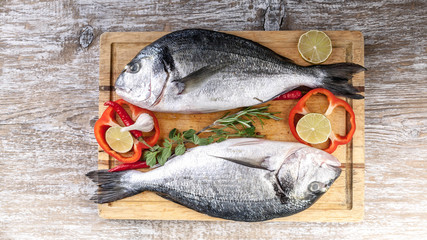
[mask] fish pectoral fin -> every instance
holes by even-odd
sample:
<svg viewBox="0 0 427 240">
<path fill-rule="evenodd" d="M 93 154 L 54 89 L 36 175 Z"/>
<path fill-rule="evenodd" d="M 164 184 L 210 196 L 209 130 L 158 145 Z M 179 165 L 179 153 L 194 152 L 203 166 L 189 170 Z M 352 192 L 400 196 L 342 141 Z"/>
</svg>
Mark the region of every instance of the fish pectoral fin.
<svg viewBox="0 0 427 240">
<path fill-rule="evenodd" d="M 210 156 L 220 158 L 238 164 L 253 168 L 257 168 L 266 170 L 270 171 L 274 171 L 274 169 L 270 169 L 267 164 L 263 164 L 269 160 L 270 156 L 260 159 L 256 159 L 240 158 L 235 158 L 218 156 L 210 154 L 208 155 Z"/>
<path fill-rule="evenodd" d="M 183 78 L 172 81 L 176 86 L 178 90 L 178 94 L 182 94 L 193 89 L 198 87 L 208 78 L 218 72 L 224 68 L 228 65 L 230 64 L 223 64 L 212 66 L 206 66 L 199 69 L 191 73 L 185 77 Z"/>
<path fill-rule="evenodd" d="M 175 80 L 171 82 L 174 83 L 177 89 L 178 89 L 178 93 L 177 93 L 178 95 L 182 93 L 184 90 L 186 85 L 185 84 L 185 83 L 178 80 Z"/>
</svg>

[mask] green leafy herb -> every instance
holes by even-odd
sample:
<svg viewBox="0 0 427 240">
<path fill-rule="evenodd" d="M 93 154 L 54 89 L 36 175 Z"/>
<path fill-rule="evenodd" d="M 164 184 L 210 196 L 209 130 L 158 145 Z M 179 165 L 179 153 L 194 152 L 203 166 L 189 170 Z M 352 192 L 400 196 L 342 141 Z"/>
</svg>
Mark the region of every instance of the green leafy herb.
<svg viewBox="0 0 427 240">
<path fill-rule="evenodd" d="M 156 150 L 154 151 L 147 151 L 144 153 L 144 157 L 146 161 L 147 165 L 152 166 L 154 166 L 156 163 L 156 157 L 158 153 Z"/>
<path fill-rule="evenodd" d="M 160 165 L 164 165 L 168 159 L 172 154 L 172 145 L 170 145 L 167 147 L 162 148 L 161 153 L 161 154 L 157 156 L 157 160 Z"/>
<path fill-rule="evenodd" d="M 163 146 L 155 145 L 145 152 L 144 157 L 148 165 L 152 167 L 157 163 L 163 165 L 171 156 L 184 154 L 186 150 L 185 143 L 191 143 L 202 146 L 210 144 L 214 142 L 221 142 L 231 137 L 265 137 L 257 133 L 254 124 L 257 118 L 262 127 L 264 124 L 263 119 L 281 120 L 282 119 L 274 115 L 279 112 L 268 112 L 269 105 L 258 108 L 253 108 L 249 107 L 233 114 L 227 113 L 210 125 L 197 132 L 193 129 L 190 129 L 181 133 L 175 128 L 170 131 L 168 138 L 163 141 Z M 200 137 L 199 134 L 203 132 L 213 133 L 207 137 Z M 144 144 L 148 145 L 142 140 Z"/>
<path fill-rule="evenodd" d="M 186 148 L 184 144 L 180 144 L 176 146 L 175 151 L 175 155 L 181 155 L 185 153 L 186 149 Z"/>
<path fill-rule="evenodd" d="M 175 128 L 171 130 L 169 134 L 169 138 L 172 139 L 176 136 L 178 130 Z"/>
<path fill-rule="evenodd" d="M 189 129 L 191 130 L 184 131 L 183 134 L 184 138 L 187 139 L 191 139 L 193 137 L 196 132 L 194 129 Z"/>
</svg>

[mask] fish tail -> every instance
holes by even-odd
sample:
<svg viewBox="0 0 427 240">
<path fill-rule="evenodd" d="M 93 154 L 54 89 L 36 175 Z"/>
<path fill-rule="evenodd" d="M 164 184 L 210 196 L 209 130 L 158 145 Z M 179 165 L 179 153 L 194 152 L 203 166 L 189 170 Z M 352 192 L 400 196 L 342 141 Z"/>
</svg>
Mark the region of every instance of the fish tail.
<svg viewBox="0 0 427 240">
<path fill-rule="evenodd" d="M 107 203 L 111 202 L 135 195 L 143 191 L 137 182 L 131 180 L 131 176 L 137 174 L 144 174 L 140 172 L 135 170 L 115 172 L 108 172 L 108 170 L 99 170 L 95 171 L 87 172 L 86 176 L 99 186 L 98 190 L 90 200 L 94 200 L 95 203 Z"/>
<path fill-rule="evenodd" d="M 352 85 L 348 83 L 354 74 L 367 70 L 366 68 L 360 65 L 352 63 L 336 63 L 338 64 L 322 65 L 312 66 L 315 68 L 319 68 L 324 74 L 320 87 L 326 88 L 327 89 L 336 95 L 338 95 L 354 99 L 362 99 L 365 97 L 357 93 L 360 91 Z"/>
</svg>

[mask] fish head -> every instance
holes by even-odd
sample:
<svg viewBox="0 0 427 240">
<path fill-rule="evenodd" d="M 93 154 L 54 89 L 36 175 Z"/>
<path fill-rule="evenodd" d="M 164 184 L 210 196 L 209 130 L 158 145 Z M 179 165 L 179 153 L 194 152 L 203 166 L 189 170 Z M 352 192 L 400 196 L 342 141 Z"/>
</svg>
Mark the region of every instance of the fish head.
<svg viewBox="0 0 427 240">
<path fill-rule="evenodd" d="M 169 77 L 169 74 L 164 62 L 156 53 L 152 53 L 148 54 L 143 52 L 136 56 L 133 60 L 128 63 L 115 82 L 115 89 L 117 94 L 126 101 L 141 107 L 149 107 L 154 105 L 161 97 L 167 81 Z"/>
<path fill-rule="evenodd" d="M 305 200 L 312 204 L 330 188 L 333 183 L 339 176 L 341 172 L 339 160 L 330 154 L 318 149 L 304 146 L 288 156 L 279 170 L 277 176 L 279 183 L 287 196 L 296 200 Z"/>
</svg>

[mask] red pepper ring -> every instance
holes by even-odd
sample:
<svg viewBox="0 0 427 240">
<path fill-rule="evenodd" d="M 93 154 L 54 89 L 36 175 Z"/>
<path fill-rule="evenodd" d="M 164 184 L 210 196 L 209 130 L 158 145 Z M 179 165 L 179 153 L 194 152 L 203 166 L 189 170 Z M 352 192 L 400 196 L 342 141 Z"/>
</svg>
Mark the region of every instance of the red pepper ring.
<svg viewBox="0 0 427 240">
<path fill-rule="evenodd" d="M 307 145 L 313 146 L 301 139 L 296 131 L 295 116 L 296 114 L 300 114 L 305 115 L 309 112 L 306 106 L 307 100 L 312 96 L 319 93 L 325 95 L 329 103 L 328 108 L 324 114 L 326 116 L 330 115 L 336 107 L 342 106 L 350 115 L 350 119 L 351 128 L 348 133 L 344 136 L 336 134 L 332 131 L 329 137 L 331 142 L 328 148 L 324 149 L 325 152 L 331 153 L 335 151 L 338 145 L 346 144 L 351 141 L 352 138 L 356 129 L 355 115 L 350 105 L 346 102 L 336 97 L 329 91 L 325 89 L 321 88 L 317 88 L 312 90 L 302 97 L 298 102 L 294 108 L 290 111 L 289 120 L 289 124 L 291 132 L 298 141 Z"/>
<path fill-rule="evenodd" d="M 143 143 L 135 139 L 134 140 L 133 151 L 133 155 L 129 156 L 125 156 L 118 153 L 111 149 L 106 141 L 105 136 L 106 130 L 112 126 L 120 126 L 120 124 L 116 121 L 115 112 L 113 107 L 109 106 L 95 124 L 94 129 L 95 137 L 99 145 L 105 152 L 119 161 L 126 163 L 132 163 L 138 161 L 141 157 L 144 150 L 150 148 Z M 131 112 L 131 119 L 136 119 L 140 114 L 145 113 L 149 114 L 153 118 L 154 124 L 154 130 L 155 132 L 153 136 L 145 137 L 143 138 L 149 146 L 154 146 L 159 138 L 160 132 L 158 121 L 154 114 L 151 111 L 134 106 L 121 99 L 114 101 L 122 106 L 127 105 Z"/>
</svg>

